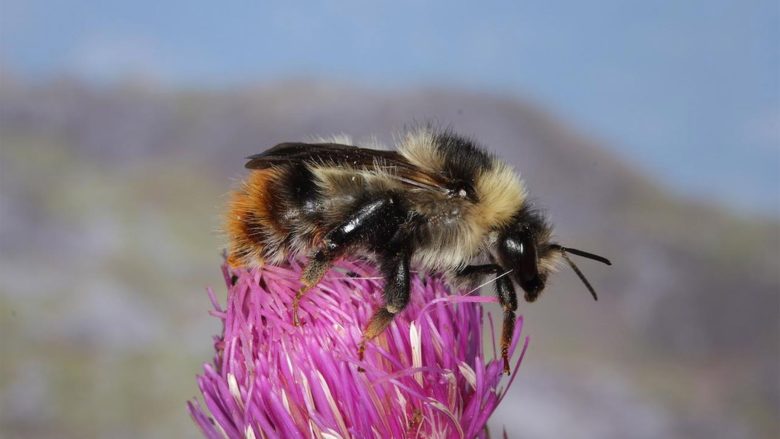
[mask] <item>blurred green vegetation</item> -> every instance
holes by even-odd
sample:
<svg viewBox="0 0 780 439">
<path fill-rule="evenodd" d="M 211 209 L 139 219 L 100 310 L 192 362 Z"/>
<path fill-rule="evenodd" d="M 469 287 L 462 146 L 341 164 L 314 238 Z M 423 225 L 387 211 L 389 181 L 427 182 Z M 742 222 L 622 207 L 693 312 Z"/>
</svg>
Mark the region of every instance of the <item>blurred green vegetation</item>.
<svg viewBox="0 0 780 439">
<path fill-rule="evenodd" d="M 217 320 L 208 315 L 207 285 L 222 296 L 220 217 L 226 193 L 242 174 L 243 157 L 278 142 L 343 132 L 389 141 L 394 131 L 414 120 L 435 120 L 478 138 L 521 169 L 533 196 L 545 203 L 562 243 L 604 254 L 616 263 L 608 270 L 584 260 L 581 266 L 601 295 L 594 304 L 574 275 L 565 269 L 553 279 L 541 301 L 520 306 L 532 344 L 515 387 L 494 418 L 492 430 L 534 435 L 522 426 L 547 422 L 559 429 L 558 437 L 778 437 L 777 419 L 780 321 L 778 314 L 780 227 L 776 219 L 747 217 L 726 207 L 678 197 L 528 103 L 505 98 L 442 90 L 413 90 L 383 94 L 318 83 L 289 83 L 226 91 L 173 91 L 129 85 L 100 89 L 66 81 L 47 85 L 0 84 L 0 331 L 5 334 L 0 365 L 0 427 L 7 438 L 158 437 L 195 437 L 184 403 L 198 394 L 194 377 L 212 354 L 212 336 L 220 331 Z"/>
<path fill-rule="evenodd" d="M 128 166 L 102 165 L 75 155 L 66 145 L 43 137 L 3 137 L 3 192 L 16 198 L 28 211 L 31 233 L 10 252 L 2 252 L 3 278 L 0 299 L 0 332 L 17 336 L 4 338 L 4 351 L 14 353 L 0 362 L 0 389 L 5 389 L 0 408 L 6 437 L 180 437 L 194 434 L 183 401 L 196 395 L 193 377 L 211 353 L 210 337 L 220 330 L 215 320 L 207 317 L 208 302 L 204 286 L 221 284 L 219 240 L 216 230 L 220 199 L 227 187 L 195 162 L 171 157 Z"/>
</svg>

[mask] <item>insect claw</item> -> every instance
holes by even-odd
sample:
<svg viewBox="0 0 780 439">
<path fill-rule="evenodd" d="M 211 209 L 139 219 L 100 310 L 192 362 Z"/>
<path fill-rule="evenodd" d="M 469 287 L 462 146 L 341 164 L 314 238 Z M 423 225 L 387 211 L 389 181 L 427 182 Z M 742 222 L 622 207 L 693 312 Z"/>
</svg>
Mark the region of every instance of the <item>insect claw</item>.
<svg viewBox="0 0 780 439">
<path fill-rule="evenodd" d="M 297 327 L 301 327 L 301 324 L 298 313 L 299 309 L 299 305 L 301 293 L 299 292 L 294 299 L 293 302 L 292 308 L 293 308 L 292 312 L 293 316 L 293 325 Z"/>
<path fill-rule="evenodd" d="M 297 291 L 292 303 L 293 313 L 293 322 L 294 326 L 298 327 L 303 326 L 301 322 L 298 315 L 300 306 L 300 302 L 305 293 L 312 287 L 305 284 Z"/>
</svg>

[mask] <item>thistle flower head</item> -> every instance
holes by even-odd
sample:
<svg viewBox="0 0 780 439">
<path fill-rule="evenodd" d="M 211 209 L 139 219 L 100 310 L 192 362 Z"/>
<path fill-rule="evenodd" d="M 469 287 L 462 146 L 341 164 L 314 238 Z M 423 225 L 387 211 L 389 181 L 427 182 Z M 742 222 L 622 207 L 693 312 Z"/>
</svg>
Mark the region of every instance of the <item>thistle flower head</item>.
<svg viewBox="0 0 780 439">
<path fill-rule="evenodd" d="M 191 415 L 207 438 L 407 438 L 462 438 L 485 437 L 487 420 L 502 398 L 514 375 L 502 386 L 502 361 L 496 356 L 494 339 L 491 360 L 484 359 L 482 304 L 496 299 L 451 293 L 440 277 L 412 277 L 411 301 L 384 333 L 368 343 L 363 361 L 358 361 L 357 350 L 366 323 L 381 303 L 383 283 L 370 263 L 343 261 L 302 299 L 299 313 L 304 326 L 293 326 L 291 311 L 301 271 L 300 263 L 231 272 L 223 268 L 228 288 L 227 306 L 223 310 L 210 290 L 215 315 L 224 322 L 223 334 L 215 340 L 216 354 L 213 365 L 207 364 L 198 379 L 206 410 L 196 401 L 188 402 Z M 520 318 L 512 338 L 511 353 L 516 350 L 522 323 Z M 528 342 L 526 338 L 514 369 L 515 374 Z"/>
</svg>

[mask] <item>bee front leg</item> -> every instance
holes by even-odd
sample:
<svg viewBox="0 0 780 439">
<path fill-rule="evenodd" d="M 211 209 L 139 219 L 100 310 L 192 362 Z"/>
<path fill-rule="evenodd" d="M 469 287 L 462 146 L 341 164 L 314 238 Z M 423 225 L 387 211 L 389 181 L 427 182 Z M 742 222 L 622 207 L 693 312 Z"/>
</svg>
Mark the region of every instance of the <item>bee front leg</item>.
<svg viewBox="0 0 780 439">
<path fill-rule="evenodd" d="M 516 318 L 515 314 L 518 304 L 517 296 L 511 280 L 507 275 L 496 279 L 496 290 L 499 301 L 504 311 L 504 318 L 502 327 L 501 346 L 501 353 L 504 365 L 504 373 L 510 375 L 509 350 L 512 336 L 514 332 Z M 480 265 L 468 266 L 457 273 L 457 277 L 472 278 L 475 276 L 494 275 L 499 277 L 505 270 L 497 264 Z"/>
<path fill-rule="evenodd" d="M 358 357 L 361 362 L 364 357 L 366 343 L 382 333 L 392 321 L 395 315 L 402 311 L 408 304 L 410 297 L 410 263 L 411 251 L 408 247 L 385 253 L 380 255 L 380 264 L 385 283 L 384 292 L 385 305 L 374 313 L 364 331 L 363 336 L 358 348 Z"/>
</svg>

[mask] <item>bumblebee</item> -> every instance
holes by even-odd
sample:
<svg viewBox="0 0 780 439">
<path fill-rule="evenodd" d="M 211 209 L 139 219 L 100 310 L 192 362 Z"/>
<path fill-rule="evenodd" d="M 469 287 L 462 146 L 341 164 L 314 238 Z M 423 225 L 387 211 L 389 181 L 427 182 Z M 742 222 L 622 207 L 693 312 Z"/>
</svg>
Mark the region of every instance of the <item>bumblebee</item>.
<svg viewBox="0 0 780 439">
<path fill-rule="evenodd" d="M 282 143 L 249 158 L 246 167 L 252 172 L 230 199 L 225 228 L 229 239 L 228 262 L 233 267 L 280 263 L 292 256 L 308 256 L 301 278 L 301 285 L 293 304 L 294 324 L 299 325 L 298 306 L 307 291 L 316 285 L 335 261 L 347 255 L 362 255 L 376 261 L 384 279 L 384 306 L 375 312 L 365 329 L 358 355 L 362 358 L 366 343 L 381 333 L 410 300 L 410 268 L 445 274 L 455 282 L 475 282 L 485 276 L 496 276 L 496 292 L 504 313 L 501 347 L 505 373 L 509 373 L 508 347 L 513 332 L 518 301 L 513 284 L 520 285 L 527 301 L 534 302 L 543 291 L 548 277 L 562 259 L 573 269 L 596 300 L 596 292 L 568 255 L 576 255 L 611 265 L 606 258 L 551 242 L 551 226 L 543 215 L 529 204 L 524 183 L 507 163 L 490 154 L 469 139 L 450 132 L 426 128 L 411 132 L 401 139 L 396 151 L 363 148 L 340 143 Z"/>
</svg>

